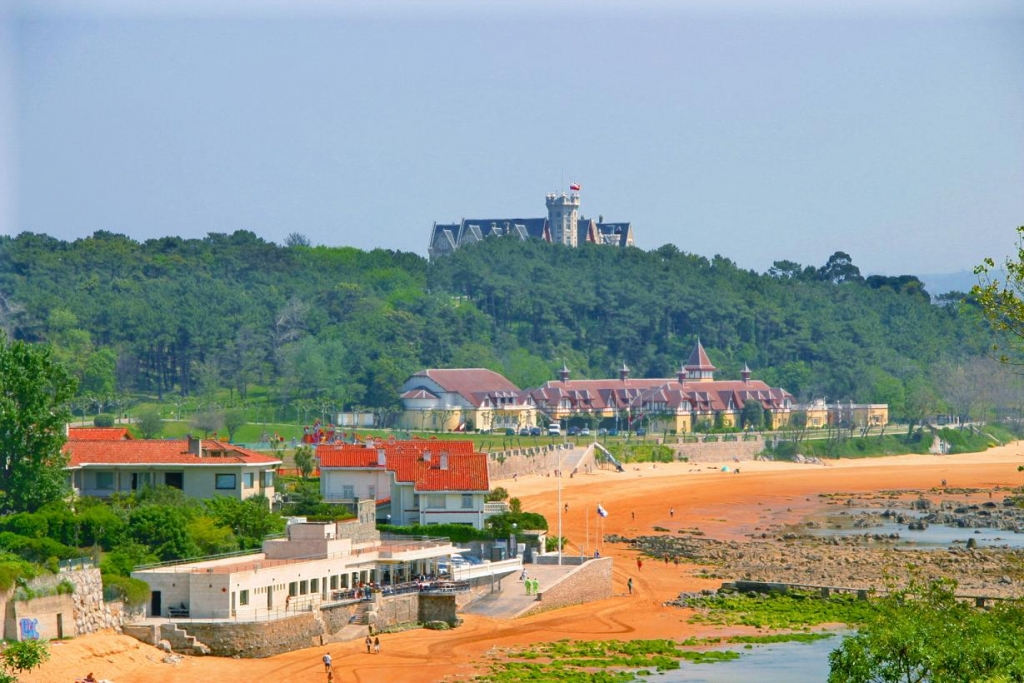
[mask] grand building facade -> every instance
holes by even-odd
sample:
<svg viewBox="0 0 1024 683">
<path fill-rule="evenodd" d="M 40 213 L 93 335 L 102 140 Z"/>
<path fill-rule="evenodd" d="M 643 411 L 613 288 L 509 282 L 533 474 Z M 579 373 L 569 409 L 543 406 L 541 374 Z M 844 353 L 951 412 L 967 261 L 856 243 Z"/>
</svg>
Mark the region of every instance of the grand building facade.
<svg viewBox="0 0 1024 683">
<path fill-rule="evenodd" d="M 596 220 L 580 217 L 580 196 L 578 190 L 572 190 L 568 193 L 551 193 L 546 196 L 547 216 L 538 218 L 463 219 L 459 222 L 447 224 L 435 223 L 431 230 L 428 252 L 430 259 L 451 253 L 462 246 L 491 237 L 509 237 L 522 240 L 533 239 L 575 247 L 584 242 L 619 247 L 636 246 L 632 226 L 629 222 L 621 223 L 604 222 L 603 216 Z"/>
<path fill-rule="evenodd" d="M 682 434 L 694 431 L 704 422 L 724 426 L 740 426 L 742 413 L 748 403 L 756 403 L 764 412 L 765 423 L 774 429 L 787 424 L 795 407 L 793 396 L 784 389 L 769 386 L 763 381 L 752 379 L 752 372 L 745 365 L 739 380 L 719 380 L 715 378 L 716 369 L 698 339 L 690 356 L 673 378 L 633 378 L 625 364 L 620 368 L 617 379 L 571 379 L 569 369 L 563 366 L 558 378 L 533 389 L 520 390 L 498 373 L 481 369 L 424 370 L 410 377 L 402 388 L 402 426 L 412 429 L 433 429 L 457 431 L 464 429 L 520 429 L 552 421 L 579 420 L 595 425 L 607 420 L 618 420 L 622 428 L 635 428 L 641 424 L 653 432 Z"/>
</svg>

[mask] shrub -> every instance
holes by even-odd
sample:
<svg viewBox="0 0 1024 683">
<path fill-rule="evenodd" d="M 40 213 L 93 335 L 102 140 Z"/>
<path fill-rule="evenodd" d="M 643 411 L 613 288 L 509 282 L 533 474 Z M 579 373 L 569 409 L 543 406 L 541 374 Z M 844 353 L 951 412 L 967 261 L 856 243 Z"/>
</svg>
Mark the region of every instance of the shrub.
<svg viewBox="0 0 1024 683">
<path fill-rule="evenodd" d="M 108 414 L 99 414 L 94 419 L 94 426 L 100 428 L 112 428 L 115 424 L 115 416 Z"/>
<path fill-rule="evenodd" d="M 141 607 L 149 600 L 150 590 L 146 582 L 136 579 L 122 576 L 101 574 L 104 588 L 104 601 L 120 600 L 133 609 Z"/>
</svg>

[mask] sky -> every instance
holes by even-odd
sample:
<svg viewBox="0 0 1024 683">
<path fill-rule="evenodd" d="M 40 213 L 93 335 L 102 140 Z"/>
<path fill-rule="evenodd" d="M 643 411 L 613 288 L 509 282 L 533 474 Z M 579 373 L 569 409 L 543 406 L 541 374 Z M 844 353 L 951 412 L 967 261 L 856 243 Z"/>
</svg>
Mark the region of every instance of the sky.
<svg viewBox="0 0 1024 683">
<path fill-rule="evenodd" d="M 0 0 L 0 234 L 43 233 L 71 241 L 105 229 L 140 241 L 170 235 L 196 237 L 245 229 L 277 244 L 297 232 L 319 245 L 410 251 L 425 255 L 432 223 L 467 219 L 546 216 L 544 196 L 580 182 L 582 215 L 632 223 L 640 249 L 673 243 L 685 252 L 725 258 L 762 273 L 779 259 L 820 267 L 834 251 L 846 251 L 865 275 L 967 272 L 989 255 L 998 261 L 1016 252 L 1016 226 L 1024 224 L 1024 3 L 989 0 L 854 1 L 768 0 L 589 2 L 357 0 Z"/>
</svg>

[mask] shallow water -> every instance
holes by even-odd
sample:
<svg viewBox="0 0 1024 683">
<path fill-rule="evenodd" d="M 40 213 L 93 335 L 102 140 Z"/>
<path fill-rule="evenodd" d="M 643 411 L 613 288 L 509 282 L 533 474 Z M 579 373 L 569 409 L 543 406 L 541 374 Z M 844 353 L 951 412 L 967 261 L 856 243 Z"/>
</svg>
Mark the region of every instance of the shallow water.
<svg viewBox="0 0 1024 683">
<path fill-rule="evenodd" d="M 643 680 L 671 683 L 735 683 L 739 681 L 757 681 L 761 683 L 819 683 L 827 679 L 829 670 L 828 654 L 842 643 L 843 634 L 838 634 L 834 637 L 807 643 L 793 642 L 764 645 L 754 645 L 748 650 L 742 643 L 723 648 L 737 652 L 741 655 L 738 660 L 709 664 L 691 664 L 683 661 L 681 669 L 651 676 Z"/>
<path fill-rule="evenodd" d="M 899 533 L 900 539 L 893 544 L 898 547 L 945 548 L 955 545 L 964 547 L 969 539 L 974 538 L 979 547 L 999 547 L 1024 548 L 1024 534 L 995 528 L 963 528 L 932 524 L 923 530 L 909 530 L 907 525 L 889 522 L 876 526 L 856 528 L 852 527 L 856 512 L 851 510 L 851 515 L 830 515 L 820 529 L 805 529 L 806 533 L 819 537 L 842 536 L 885 535 Z M 835 525 L 841 525 L 841 528 L 831 528 Z"/>
</svg>

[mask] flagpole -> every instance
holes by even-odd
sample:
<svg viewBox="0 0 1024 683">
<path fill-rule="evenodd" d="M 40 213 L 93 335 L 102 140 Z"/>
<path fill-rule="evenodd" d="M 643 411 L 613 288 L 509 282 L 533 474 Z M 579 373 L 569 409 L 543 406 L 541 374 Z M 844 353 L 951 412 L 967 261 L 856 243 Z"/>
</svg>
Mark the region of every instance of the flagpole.
<svg viewBox="0 0 1024 683">
<path fill-rule="evenodd" d="M 560 467 L 557 474 L 558 496 L 558 537 L 557 541 L 558 545 L 558 565 L 562 566 L 562 535 L 563 531 L 562 524 L 562 514 L 563 510 L 561 492 L 561 472 Z"/>
</svg>

